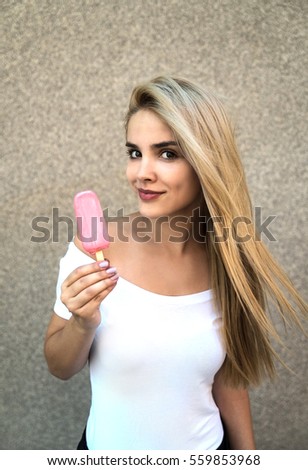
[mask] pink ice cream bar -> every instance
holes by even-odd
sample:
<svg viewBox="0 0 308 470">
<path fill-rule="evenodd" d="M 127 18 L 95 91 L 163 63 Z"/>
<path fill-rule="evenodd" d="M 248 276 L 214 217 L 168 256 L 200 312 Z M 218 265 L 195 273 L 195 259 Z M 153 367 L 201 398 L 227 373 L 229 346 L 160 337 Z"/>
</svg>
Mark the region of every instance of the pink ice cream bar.
<svg viewBox="0 0 308 470">
<path fill-rule="evenodd" d="M 103 250 L 109 246 L 109 242 L 106 224 L 98 197 L 93 191 L 84 191 L 76 194 L 74 198 L 74 208 L 77 221 L 77 229 L 79 238 L 85 251 L 91 254 L 95 254 L 97 260 L 104 260 Z"/>
</svg>

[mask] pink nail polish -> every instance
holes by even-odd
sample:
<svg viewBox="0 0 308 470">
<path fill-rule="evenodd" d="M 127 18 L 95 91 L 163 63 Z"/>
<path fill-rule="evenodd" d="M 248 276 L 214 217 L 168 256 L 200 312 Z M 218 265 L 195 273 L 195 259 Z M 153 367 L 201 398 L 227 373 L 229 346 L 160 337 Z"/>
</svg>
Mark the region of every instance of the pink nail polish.
<svg viewBox="0 0 308 470">
<path fill-rule="evenodd" d="M 110 267 L 112 268 L 108 268 L 106 271 L 106 273 L 111 274 L 116 273 L 117 269 L 114 267 Z"/>
<path fill-rule="evenodd" d="M 105 260 L 101 262 L 100 261 L 99 265 L 101 268 L 105 268 L 110 264 Z"/>
</svg>

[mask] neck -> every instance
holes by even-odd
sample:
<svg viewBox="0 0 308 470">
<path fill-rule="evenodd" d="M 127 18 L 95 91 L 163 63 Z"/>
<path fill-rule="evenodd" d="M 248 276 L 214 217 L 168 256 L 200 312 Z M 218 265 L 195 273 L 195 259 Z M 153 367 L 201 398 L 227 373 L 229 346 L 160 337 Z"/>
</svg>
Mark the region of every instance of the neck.
<svg viewBox="0 0 308 470">
<path fill-rule="evenodd" d="M 190 216 L 183 215 L 163 216 L 153 219 L 148 218 L 136 213 L 133 217 L 132 225 L 133 231 L 133 236 L 135 240 L 156 246 L 164 247 L 170 251 L 174 251 L 178 253 L 182 253 L 192 244 L 203 242 L 205 241 L 205 236 L 199 215 L 194 214 Z"/>
</svg>

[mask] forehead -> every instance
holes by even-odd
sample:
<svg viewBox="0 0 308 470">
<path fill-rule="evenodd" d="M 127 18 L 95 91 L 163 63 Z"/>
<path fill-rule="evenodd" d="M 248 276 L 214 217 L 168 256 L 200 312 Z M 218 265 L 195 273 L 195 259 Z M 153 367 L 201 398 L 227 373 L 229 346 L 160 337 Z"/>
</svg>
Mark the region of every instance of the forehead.
<svg viewBox="0 0 308 470">
<path fill-rule="evenodd" d="M 157 139 L 162 140 L 169 140 L 173 138 L 173 133 L 169 126 L 154 112 L 150 110 L 138 110 L 130 119 L 127 128 L 127 140 L 132 141 L 145 137 L 149 138 L 154 141 Z"/>
</svg>

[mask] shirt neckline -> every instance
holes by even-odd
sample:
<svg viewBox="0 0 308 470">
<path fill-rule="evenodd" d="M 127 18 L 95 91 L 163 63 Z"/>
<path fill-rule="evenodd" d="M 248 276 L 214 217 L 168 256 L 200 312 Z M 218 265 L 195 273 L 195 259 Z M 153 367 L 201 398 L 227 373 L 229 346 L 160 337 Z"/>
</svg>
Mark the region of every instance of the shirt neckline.
<svg viewBox="0 0 308 470">
<path fill-rule="evenodd" d="M 122 285 L 127 287 L 133 290 L 138 291 L 138 295 L 147 296 L 148 298 L 151 297 L 156 300 L 162 300 L 163 302 L 184 304 L 189 303 L 189 304 L 203 302 L 212 299 L 213 295 L 212 289 L 207 290 L 189 294 L 177 295 L 168 295 L 162 294 L 148 290 L 120 276 L 118 282 L 122 283 Z"/>
</svg>

